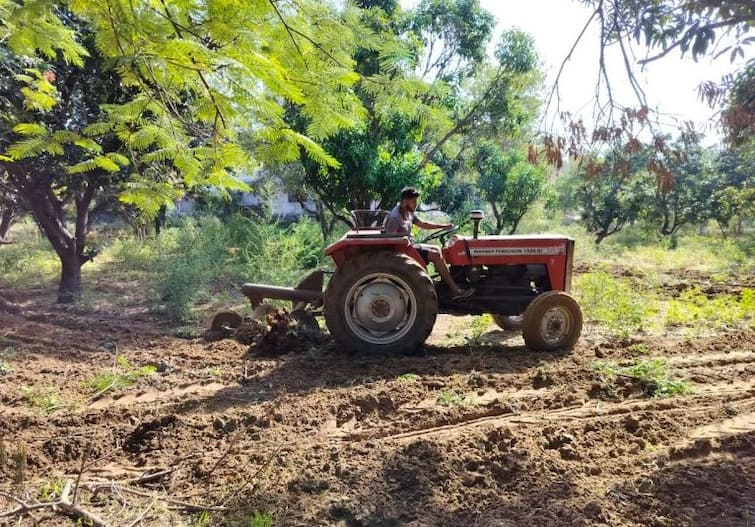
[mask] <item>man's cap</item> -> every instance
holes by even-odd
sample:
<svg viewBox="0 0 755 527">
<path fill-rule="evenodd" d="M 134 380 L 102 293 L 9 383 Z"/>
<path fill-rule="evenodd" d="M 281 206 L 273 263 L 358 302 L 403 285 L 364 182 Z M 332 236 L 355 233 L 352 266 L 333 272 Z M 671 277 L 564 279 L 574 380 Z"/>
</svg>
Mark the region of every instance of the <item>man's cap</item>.
<svg viewBox="0 0 755 527">
<path fill-rule="evenodd" d="M 415 198 L 420 196 L 420 192 L 414 187 L 409 186 L 403 188 L 400 195 L 400 199 L 410 199 Z"/>
</svg>

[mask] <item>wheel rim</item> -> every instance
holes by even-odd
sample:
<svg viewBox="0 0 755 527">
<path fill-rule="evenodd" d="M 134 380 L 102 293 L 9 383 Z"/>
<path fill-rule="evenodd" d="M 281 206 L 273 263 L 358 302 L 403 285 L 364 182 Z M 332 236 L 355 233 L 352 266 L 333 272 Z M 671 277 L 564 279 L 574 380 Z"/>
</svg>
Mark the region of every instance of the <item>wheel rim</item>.
<svg viewBox="0 0 755 527">
<path fill-rule="evenodd" d="M 411 330 L 417 315 L 416 308 L 417 304 L 414 292 L 404 280 L 395 276 L 383 273 L 374 273 L 361 278 L 347 291 L 345 306 L 345 319 L 350 330 L 360 339 L 372 344 L 391 344 L 401 339 Z"/>
<path fill-rule="evenodd" d="M 540 334 L 545 343 L 549 345 L 558 345 L 567 338 L 570 332 L 572 324 L 572 316 L 568 309 L 562 306 L 554 306 L 547 310 L 542 317 L 540 325 Z"/>
</svg>

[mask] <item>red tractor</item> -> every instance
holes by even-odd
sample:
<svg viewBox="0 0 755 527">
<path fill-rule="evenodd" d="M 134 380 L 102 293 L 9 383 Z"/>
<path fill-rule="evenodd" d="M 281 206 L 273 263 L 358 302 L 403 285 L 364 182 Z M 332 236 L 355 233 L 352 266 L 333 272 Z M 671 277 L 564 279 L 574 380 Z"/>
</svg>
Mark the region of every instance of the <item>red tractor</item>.
<svg viewBox="0 0 755 527">
<path fill-rule="evenodd" d="M 333 338 L 345 349 L 370 351 L 406 351 L 420 346 L 431 333 L 438 313 L 457 315 L 478 315 L 489 313 L 502 329 L 521 329 L 526 345 L 533 350 L 571 349 L 579 338 L 582 326 L 582 315 L 578 304 L 570 294 L 574 239 L 556 235 L 500 236 L 478 236 L 482 212 L 472 211 L 473 236 L 456 236 L 457 226 L 435 232 L 421 241 L 440 240 L 443 254 L 456 283 L 463 288 L 474 287 L 474 295 L 461 301 L 453 299 L 445 283 L 429 274 L 427 266 L 408 236 L 381 232 L 385 211 L 354 211 L 355 225 L 342 239 L 326 248 L 325 253 L 333 259 L 336 269 L 323 294 L 324 271 L 317 271 L 308 276 L 295 289 L 244 283 L 242 290 L 256 308 L 267 298 L 291 300 L 293 305 L 292 315 L 305 319 L 313 314 L 324 314 L 326 324 Z"/>
</svg>

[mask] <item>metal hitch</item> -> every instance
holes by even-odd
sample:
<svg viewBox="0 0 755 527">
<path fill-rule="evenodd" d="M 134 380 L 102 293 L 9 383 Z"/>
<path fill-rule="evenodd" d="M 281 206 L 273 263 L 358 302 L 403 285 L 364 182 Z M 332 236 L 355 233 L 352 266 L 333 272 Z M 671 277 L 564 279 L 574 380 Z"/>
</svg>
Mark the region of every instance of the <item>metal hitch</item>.
<svg viewBox="0 0 755 527">
<path fill-rule="evenodd" d="M 263 284 L 246 283 L 241 286 L 242 293 L 248 298 L 253 308 L 257 307 L 266 299 L 287 300 L 292 302 L 292 310 L 303 309 L 309 304 L 316 308 L 322 306 L 323 298 L 324 270 L 318 270 L 307 275 L 295 288 L 282 287 Z"/>
</svg>

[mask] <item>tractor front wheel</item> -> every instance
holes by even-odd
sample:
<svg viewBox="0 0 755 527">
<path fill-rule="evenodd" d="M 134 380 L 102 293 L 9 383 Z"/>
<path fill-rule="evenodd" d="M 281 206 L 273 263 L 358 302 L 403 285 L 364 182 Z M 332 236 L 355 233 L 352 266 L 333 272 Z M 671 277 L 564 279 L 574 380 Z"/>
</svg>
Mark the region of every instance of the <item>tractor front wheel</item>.
<svg viewBox="0 0 755 527">
<path fill-rule="evenodd" d="M 433 282 L 423 267 L 405 254 L 382 251 L 360 255 L 343 264 L 330 280 L 324 296 L 324 316 L 329 331 L 338 344 L 347 350 L 360 351 L 410 351 L 423 344 L 431 332 L 437 316 L 437 296 Z"/>
<path fill-rule="evenodd" d="M 537 296 L 528 306 L 524 313 L 522 333 L 526 345 L 531 349 L 540 351 L 569 350 L 573 348 L 580 336 L 583 322 L 581 310 L 575 299 L 563 291 L 550 291 Z"/>
</svg>

